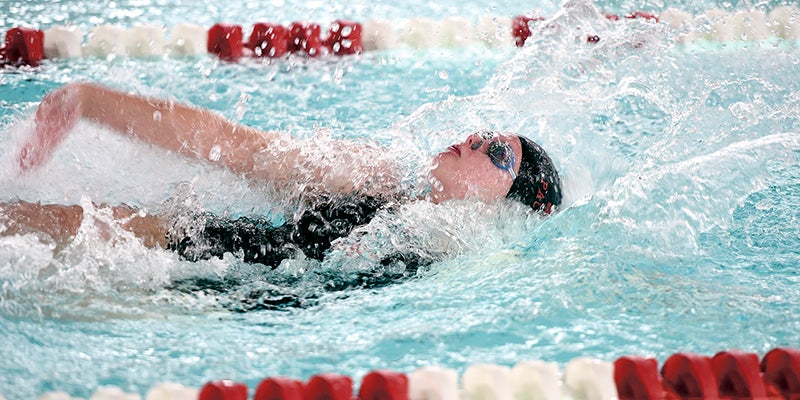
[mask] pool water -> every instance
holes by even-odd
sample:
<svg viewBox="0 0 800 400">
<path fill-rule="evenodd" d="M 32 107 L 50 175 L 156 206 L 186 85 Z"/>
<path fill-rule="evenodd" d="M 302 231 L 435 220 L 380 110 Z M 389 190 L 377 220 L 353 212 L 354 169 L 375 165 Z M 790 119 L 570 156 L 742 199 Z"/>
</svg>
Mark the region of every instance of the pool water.
<svg viewBox="0 0 800 400">
<path fill-rule="evenodd" d="M 19 176 L 12 157 L 30 128 L 30 116 L 45 93 L 75 80 L 89 80 L 151 96 L 170 98 L 216 110 L 234 121 L 266 129 L 280 129 L 300 138 L 344 138 L 376 141 L 423 170 L 429 157 L 473 131 L 486 128 L 523 133 L 548 150 L 564 180 L 565 201 L 559 213 L 543 219 L 511 205 L 456 203 L 437 206 L 417 202 L 403 208 L 405 236 L 389 236 L 374 246 L 438 246 L 442 240 L 456 250 L 411 279 L 376 289 L 327 292 L 314 271 L 345 271 L 362 265 L 340 255 L 321 265 L 297 259 L 269 273 L 231 258 L 190 263 L 169 252 L 144 248 L 136 239 L 116 231 L 110 244 L 89 223 L 61 253 L 33 234 L 0 239 L 0 393 L 10 400 L 32 398 L 52 389 L 87 398 L 96 388 L 111 384 L 142 395 L 154 383 L 169 381 L 196 387 L 211 379 L 230 378 L 253 386 L 266 376 L 283 375 L 303 379 L 327 370 L 359 378 L 377 367 L 407 372 L 428 364 L 463 370 L 479 361 L 508 365 L 533 358 L 562 364 L 581 355 L 610 361 L 625 354 L 654 356 L 662 360 L 678 350 L 710 354 L 729 348 L 763 353 L 777 346 L 797 347 L 800 342 L 800 88 L 800 54 L 795 42 L 675 44 L 676 32 L 638 19 L 614 23 L 579 13 L 593 4 L 576 2 L 564 9 L 553 3 L 531 4 L 548 15 L 564 12 L 559 31 L 533 37 L 524 48 L 397 49 L 344 58 L 228 63 L 209 57 L 139 59 L 120 57 L 46 61 L 41 67 L 2 71 L 0 80 L 0 199 L 85 205 L 87 217 L 102 222 L 107 218 L 100 204 L 125 203 L 152 210 L 193 190 L 192 200 L 214 213 L 279 216 L 280 197 L 229 173 L 136 143 L 88 123 L 81 123 L 43 168 Z M 509 16 L 529 11 L 510 1 L 488 8 L 480 2 L 393 4 L 308 2 L 300 6 L 273 0 L 269 14 L 248 3 L 220 6 L 174 0 L 0 4 L 2 26 L 76 24 L 86 31 L 99 22 L 127 26 L 143 22 L 212 24 L 220 20 L 248 25 L 260 18 L 277 21 L 387 18 Z M 306 306 L 238 313 L 245 292 L 265 288 L 300 294 Z M 594 3 L 595 8 L 617 12 L 674 7 L 696 13 L 712 8 L 747 9 L 752 3 Z M 177 292 L 168 288 L 173 280 L 194 277 L 224 278 L 240 282 L 239 289 L 224 295 Z M 603 39 L 594 46 L 577 39 L 588 27 Z"/>
</svg>

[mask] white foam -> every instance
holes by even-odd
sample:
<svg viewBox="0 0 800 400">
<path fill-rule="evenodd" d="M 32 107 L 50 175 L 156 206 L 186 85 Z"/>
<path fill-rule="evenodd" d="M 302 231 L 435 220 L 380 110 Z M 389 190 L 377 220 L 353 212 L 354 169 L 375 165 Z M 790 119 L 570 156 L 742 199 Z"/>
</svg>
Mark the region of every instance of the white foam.
<svg viewBox="0 0 800 400">
<path fill-rule="evenodd" d="M 44 54 L 46 58 L 73 58 L 82 56 L 82 47 L 83 33 L 79 28 L 72 26 L 55 26 L 44 31 Z"/>
</svg>

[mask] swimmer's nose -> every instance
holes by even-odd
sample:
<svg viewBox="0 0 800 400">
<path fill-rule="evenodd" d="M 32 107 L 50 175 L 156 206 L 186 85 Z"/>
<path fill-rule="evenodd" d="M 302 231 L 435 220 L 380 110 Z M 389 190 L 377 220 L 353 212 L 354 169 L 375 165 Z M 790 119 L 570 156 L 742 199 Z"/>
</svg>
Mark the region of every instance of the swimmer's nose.
<svg viewBox="0 0 800 400">
<path fill-rule="evenodd" d="M 472 133 L 474 134 L 469 135 L 466 141 L 466 143 L 469 147 L 470 149 L 474 151 L 479 149 L 482 145 L 483 144 L 483 140 L 481 136 L 476 133 Z"/>
</svg>

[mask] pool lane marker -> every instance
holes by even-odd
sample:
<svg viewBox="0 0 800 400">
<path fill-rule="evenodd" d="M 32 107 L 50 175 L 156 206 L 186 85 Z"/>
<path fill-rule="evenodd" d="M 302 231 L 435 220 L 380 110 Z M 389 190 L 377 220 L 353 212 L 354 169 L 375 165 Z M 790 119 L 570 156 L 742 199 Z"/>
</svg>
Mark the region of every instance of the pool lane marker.
<svg viewBox="0 0 800 400">
<path fill-rule="evenodd" d="M 407 375 L 390 371 L 373 371 L 366 376 L 356 397 L 352 397 L 352 380 L 344 376 L 332 374 L 323 374 L 312 377 L 307 384 L 287 378 L 267 378 L 259 385 L 253 400 L 314 400 L 322 398 L 334 400 L 390 400 L 427 399 L 450 400 L 468 399 L 505 400 L 536 398 L 555 400 L 564 398 L 575 399 L 663 400 L 672 399 L 750 399 L 759 400 L 800 399 L 800 350 L 788 348 L 774 348 L 759 361 L 758 354 L 739 351 L 722 351 L 712 357 L 691 353 L 677 353 L 670 356 L 659 371 L 657 359 L 637 356 L 624 356 L 611 363 L 583 357 L 570 360 L 559 378 L 557 365 L 540 361 L 522 362 L 512 368 L 491 364 L 474 364 L 464 371 L 459 388 L 456 372 L 451 369 L 436 367 L 421 368 Z M 224 397 L 224 391 L 207 391 L 217 396 L 204 397 L 201 391 L 200 400 L 247 400 L 246 387 L 240 383 L 240 389 Z M 206 387 L 215 387 L 225 381 L 207 383 Z"/>
<path fill-rule="evenodd" d="M 5 46 L 0 49 L 0 65 L 17 65 L 38 66 L 44 58 L 44 33 L 40 30 L 20 27 L 16 27 L 6 32 L 5 41 Z"/>
<path fill-rule="evenodd" d="M 246 39 L 242 25 L 217 24 L 209 29 L 193 24 L 180 24 L 172 28 L 169 42 L 165 40 L 166 29 L 162 26 L 140 25 L 127 29 L 111 25 L 100 25 L 91 29 L 83 43 L 83 33 L 76 27 L 55 26 L 43 31 L 19 26 L 6 32 L 4 47 L 0 48 L 0 66 L 38 66 L 44 58 L 71 58 L 85 56 L 107 57 L 116 55 L 137 57 L 188 56 L 210 53 L 231 61 L 246 57 L 277 58 L 292 54 L 313 58 L 326 55 L 345 56 L 371 51 L 394 49 L 403 46 L 417 49 L 447 47 L 463 47 L 478 43 L 488 47 L 521 46 L 548 20 L 538 15 L 520 15 L 509 19 L 482 15 L 476 24 L 464 18 L 450 17 L 439 21 L 423 18 L 408 19 L 401 27 L 390 21 L 376 19 L 362 23 L 341 19 L 333 21 L 326 29 L 314 22 L 293 22 L 288 25 L 266 22 L 255 23 Z M 679 32 L 677 43 L 714 42 L 756 42 L 774 39 L 793 41 L 800 39 L 800 9 L 786 5 L 774 8 L 768 13 L 761 10 L 742 10 L 731 13 L 714 9 L 697 15 L 674 9 L 667 9 L 659 15 L 640 11 L 625 15 L 606 14 L 605 18 L 612 21 L 633 20 L 667 24 Z M 584 39 L 589 44 L 601 42 L 602 38 L 588 33 Z"/>
<path fill-rule="evenodd" d="M 358 392 L 354 394 L 353 381 L 350 377 L 333 373 L 321 373 L 313 376 L 306 382 L 286 377 L 269 377 L 261 381 L 255 389 L 251 400 L 461 400 L 521 400 L 533 398 L 548 400 L 571 399 L 669 400 L 682 399 L 748 399 L 761 400 L 800 399 L 800 350 L 789 348 L 774 348 L 759 359 L 758 354 L 733 350 L 719 352 L 712 357 L 691 353 L 675 353 L 666 359 L 660 370 L 656 358 L 637 356 L 623 356 L 611 363 L 595 359 L 580 357 L 567 363 L 562 374 L 556 364 L 539 361 L 522 361 L 512 368 L 491 364 L 475 364 L 466 369 L 459 384 L 456 370 L 439 367 L 422 367 L 409 374 L 385 370 L 372 371 L 363 378 Z M 155 385 L 147 393 L 145 400 L 248 400 L 250 395 L 248 385 L 229 380 L 207 382 L 199 391 L 173 383 Z M 139 394 L 125 393 L 118 388 L 106 387 L 98 390 L 91 396 L 91 400 L 140 400 Z M 39 400 L 74 400 L 63 392 L 48 392 Z"/>
</svg>

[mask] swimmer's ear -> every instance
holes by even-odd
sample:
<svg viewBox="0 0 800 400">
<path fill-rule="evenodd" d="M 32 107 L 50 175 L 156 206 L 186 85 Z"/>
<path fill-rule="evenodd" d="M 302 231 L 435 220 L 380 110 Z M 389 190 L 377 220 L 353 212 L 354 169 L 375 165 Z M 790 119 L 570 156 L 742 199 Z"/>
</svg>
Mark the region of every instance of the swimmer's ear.
<svg viewBox="0 0 800 400">
<path fill-rule="evenodd" d="M 81 98 L 82 90 L 80 85 L 67 85 L 45 96 L 37 109 L 34 119 L 35 128 L 33 134 L 23 145 L 17 157 L 18 164 L 22 173 L 42 165 L 65 137 L 68 131 L 72 129 L 82 114 L 82 103 Z"/>
</svg>

